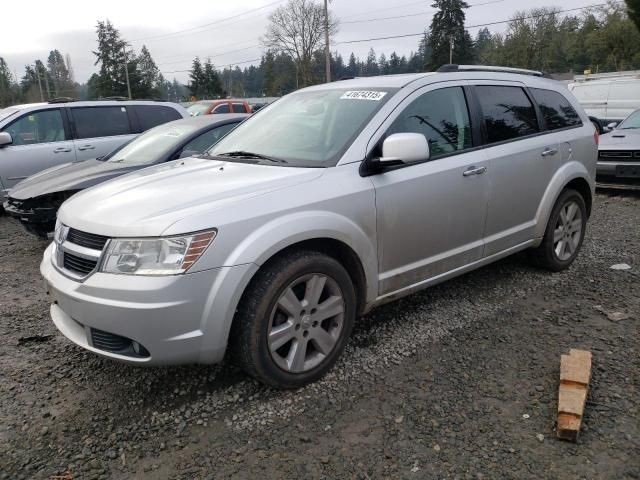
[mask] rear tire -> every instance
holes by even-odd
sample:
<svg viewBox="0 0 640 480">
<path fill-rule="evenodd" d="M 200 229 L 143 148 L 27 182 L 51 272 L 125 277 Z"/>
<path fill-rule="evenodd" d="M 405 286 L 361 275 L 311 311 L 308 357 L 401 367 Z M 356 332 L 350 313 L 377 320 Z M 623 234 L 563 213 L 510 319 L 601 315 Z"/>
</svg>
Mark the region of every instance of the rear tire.
<svg viewBox="0 0 640 480">
<path fill-rule="evenodd" d="M 577 256 L 583 243 L 586 227 L 587 214 L 585 202 L 580 193 L 572 189 L 565 189 L 558 198 L 550 216 L 541 245 L 532 251 L 532 258 L 535 264 L 543 268 L 553 271 L 560 271 L 569 267 Z"/>
<path fill-rule="evenodd" d="M 292 251 L 265 264 L 250 284 L 244 294 L 233 322 L 230 339 L 232 355 L 239 365 L 250 375 L 264 383 L 279 388 L 297 388 L 316 381 L 330 370 L 344 349 L 350 335 L 356 316 L 356 295 L 352 280 L 343 266 L 336 260 L 322 253 L 310 250 Z"/>
</svg>

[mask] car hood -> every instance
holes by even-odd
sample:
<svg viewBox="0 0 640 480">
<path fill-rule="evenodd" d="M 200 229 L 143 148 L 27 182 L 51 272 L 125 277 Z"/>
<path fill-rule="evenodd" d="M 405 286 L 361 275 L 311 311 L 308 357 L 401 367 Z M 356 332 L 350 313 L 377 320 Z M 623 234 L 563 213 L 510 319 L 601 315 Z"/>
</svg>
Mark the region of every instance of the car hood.
<svg viewBox="0 0 640 480">
<path fill-rule="evenodd" d="M 299 168 L 252 164 L 197 158 L 190 158 L 174 161 L 137 171 L 125 176 L 83 191 L 75 195 L 64 203 L 57 214 L 62 223 L 83 231 L 113 237 L 136 236 L 159 236 L 176 222 L 197 215 L 211 223 L 192 230 L 208 228 L 214 226 L 209 214 L 221 208 L 231 208 L 240 201 L 313 179 L 322 175 L 324 168 Z"/>
<path fill-rule="evenodd" d="M 79 190 L 86 188 L 131 171 L 145 167 L 145 165 L 134 165 L 92 160 L 62 164 L 45 170 L 31 176 L 17 184 L 10 192 L 10 196 L 19 200 L 24 200 L 55 192 Z"/>
<path fill-rule="evenodd" d="M 619 130 L 614 130 L 611 132 L 601 136 L 599 140 L 599 150 L 614 149 L 635 149 L 640 150 L 640 129 L 621 129 Z"/>
</svg>

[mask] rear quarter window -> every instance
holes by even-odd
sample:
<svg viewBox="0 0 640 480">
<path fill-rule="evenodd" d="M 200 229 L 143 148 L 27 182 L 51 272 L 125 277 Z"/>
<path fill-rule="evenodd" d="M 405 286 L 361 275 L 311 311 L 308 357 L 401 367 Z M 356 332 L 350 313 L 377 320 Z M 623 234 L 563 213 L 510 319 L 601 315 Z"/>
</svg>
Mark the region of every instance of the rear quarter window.
<svg viewBox="0 0 640 480">
<path fill-rule="evenodd" d="M 140 130 L 142 132 L 159 125 L 183 118 L 175 109 L 167 106 L 157 105 L 137 105 L 133 107 L 138 119 Z"/>
<path fill-rule="evenodd" d="M 557 92 L 551 90 L 531 88 L 530 92 L 538 105 L 548 130 L 555 130 L 573 127 L 582 125 L 579 115 L 564 96 Z"/>
</svg>

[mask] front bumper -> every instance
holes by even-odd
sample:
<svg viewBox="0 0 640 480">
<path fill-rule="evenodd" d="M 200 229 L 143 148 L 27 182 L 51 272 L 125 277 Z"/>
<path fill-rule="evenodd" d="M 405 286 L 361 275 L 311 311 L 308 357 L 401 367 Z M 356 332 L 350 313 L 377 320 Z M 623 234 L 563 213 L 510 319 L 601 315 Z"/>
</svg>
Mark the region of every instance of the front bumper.
<svg viewBox="0 0 640 480">
<path fill-rule="evenodd" d="M 217 363 L 224 357 L 230 325 L 242 291 L 257 268 L 254 264 L 225 267 L 182 275 L 156 277 L 94 273 L 82 282 L 67 277 L 57 270 L 51 262 L 52 244 L 45 251 L 41 269 L 51 301 L 51 317 L 57 328 L 74 343 L 97 354 L 116 360 L 139 365 L 167 365 L 190 363 Z M 131 347 L 119 351 L 104 336 L 105 332 L 115 338 L 123 338 L 143 347 L 139 355 Z"/>
<path fill-rule="evenodd" d="M 3 206 L 6 213 L 21 222 L 24 227 L 31 233 L 46 238 L 48 233 L 53 231 L 55 227 L 56 217 L 58 206 L 30 208 L 25 202 L 9 197 Z"/>
<path fill-rule="evenodd" d="M 605 161 L 597 161 L 597 174 L 598 180 L 605 180 L 628 181 L 634 183 L 640 181 L 640 162 L 627 162 Z"/>
</svg>

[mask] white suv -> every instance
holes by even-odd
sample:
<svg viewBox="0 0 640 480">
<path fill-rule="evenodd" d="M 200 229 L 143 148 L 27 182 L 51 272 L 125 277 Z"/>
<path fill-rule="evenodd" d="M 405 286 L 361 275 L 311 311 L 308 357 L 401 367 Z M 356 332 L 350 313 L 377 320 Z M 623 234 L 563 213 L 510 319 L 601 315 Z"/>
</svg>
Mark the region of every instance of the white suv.
<svg viewBox="0 0 640 480">
<path fill-rule="evenodd" d="M 200 157 L 178 160 L 136 172 L 78 193 L 60 207 L 54 242 L 47 248 L 40 268 L 52 297 L 51 317 L 61 332 L 78 345 L 109 358 L 140 365 L 220 362 L 228 348 L 247 372 L 268 384 L 294 388 L 319 378 L 333 365 L 345 346 L 357 316 L 374 307 L 528 248 L 540 265 L 555 271 L 567 268 L 575 259 L 583 241 L 595 184 L 597 132 L 575 99 L 562 85 L 532 72 L 514 73 L 455 66 L 441 72 L 355 79 L 325 84 L 297 91 L 256 112 Z"/>
<path fill-rule="evenodd" d="M 0 110 L 0 205 L 6 199 L 8 191 L 21 180 L 52 166 L 104 156 L 136 135 L 157 125 L 190 116 L 184 108 L 174 103 L 147 101 L 95 101 L 61 102 L 53 101 L 49 103 L 18 105 Z"/>
</svg>

